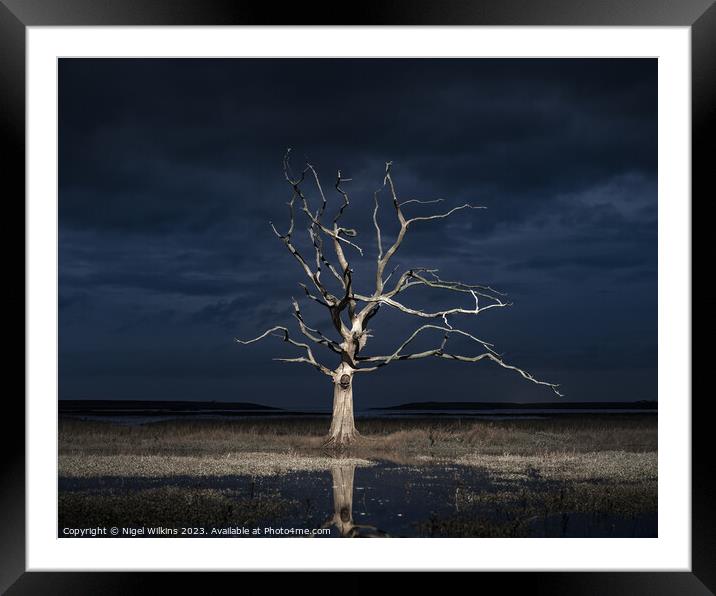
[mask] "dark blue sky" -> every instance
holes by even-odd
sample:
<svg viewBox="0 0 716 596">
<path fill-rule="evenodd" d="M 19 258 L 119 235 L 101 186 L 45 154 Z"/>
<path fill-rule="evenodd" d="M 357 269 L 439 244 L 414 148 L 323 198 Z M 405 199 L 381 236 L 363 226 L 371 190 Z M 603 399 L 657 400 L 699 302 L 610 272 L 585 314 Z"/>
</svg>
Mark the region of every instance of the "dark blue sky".
<svg viewBox="0 0 716 596">
<path fill-rule="evenodd" d="M 282 153 L 291 146 L 298 166 L 307 155 L 330 190 L 338 168 L 354 180 L 346 185 L 352 200 L 345 222 L 357 228 L 366 257 L 351 253 L 357 288 L 368 293 L 376 253 L 371 219 L 373 191 L 381 185 L 385 160 L 392 160 L 394 181 L 402 198 L 445 198 L 441 208 L 472 202 L 488 207 L 413 228 L 393 263 L 402 267 L 433 266 L 446 278 L 491 285 L 507 293 L 514 306 L 452 321 L 494 343 L 505 359 L 548 381 L 560 383 L 568 401 L 657 399 L 657 63 L 652 59 L 300 60 L 122 60 L 62 59 L 59 66 L 60 398 L 237 400 L 292 407 L 329 407 L 332 395 L 329 379 L 306 365 L 274 363 L 271 358 L 301 354 L 275 338 L 243 348 L 232 341 L 235 336 L 251 337 L 276 324 L 293 325 L 290 297 L 301 297 L 302 272 L 269 227 L 269 219 L 283 228 L 290 193 L 281 170 Z M 360 378 L 354 389 L 357 408 L 419 400 L 552 401 L 555 395 L 487 362 L 467 364 L 435 359 L 396 363 Z M 370 324 L 375 336 L 366 353 L 382 353 L 403 341 L 415 326 L 413 318 L 383 310 Z M 458 295 L 416 290 L 409 302 L 415 305 L 471 305 Z M 325 314 L 305 304 L 306 319 L 328 333 L 331 328 Z M 380 214 L 388 237 L 396 229 L 387 201 Z M 475 354 L 474 347 L 455 341 L 451 350 Z M 433 206 L 414 206 L 413 214 L 429 213 Z M 327 349 L 322 359 L 332 367 L 336 364 Z M 425 338 L 425 348 L 439 342 L 439 337 Z M 333 210 L 341 197 L 329 192 Z"/>
</svg>

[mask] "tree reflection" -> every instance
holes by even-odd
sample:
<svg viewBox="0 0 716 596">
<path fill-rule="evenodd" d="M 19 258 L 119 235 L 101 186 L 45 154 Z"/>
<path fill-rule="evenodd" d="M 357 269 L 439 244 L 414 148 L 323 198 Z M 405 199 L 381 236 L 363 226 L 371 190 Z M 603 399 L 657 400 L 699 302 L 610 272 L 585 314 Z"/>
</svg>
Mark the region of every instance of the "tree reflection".
<svg viewBox="0 0 716 596">
<path fill-rule="evenodd" d="M 353 519 L 353 500 L 355 464 L 337 464 L 331 468 L 334 514 L 323 524 L 322 528 L 336 527 L 341 537 L 362 538 L 388 537 L 387 533 L 371 525 L 356 524 Z"/>
</svg>

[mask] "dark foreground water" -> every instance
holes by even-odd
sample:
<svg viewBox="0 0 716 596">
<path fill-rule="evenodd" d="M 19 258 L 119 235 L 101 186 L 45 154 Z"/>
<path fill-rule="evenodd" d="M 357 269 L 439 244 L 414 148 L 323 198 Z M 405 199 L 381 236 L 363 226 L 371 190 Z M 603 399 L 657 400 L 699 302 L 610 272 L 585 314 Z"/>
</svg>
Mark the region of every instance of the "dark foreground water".
<svg viewBox="0 0 716 596">
<path fill-rule="evenodd" d="M 338 462 L 331 470 L 253 478 L 245 476 L 146 478 L 105 477 L 80 479 L 60 478 L 59 536 L 71 536 L 84 529 L 105 528 L 105 535 L 111 537 L 110 528 L 117 528 L 117 537 L 295 536 L 319 530 L 329 537 L 657 537 L 656 508 L 634 509 L 635 493 L 642 489 L 632 486 L 614 486 L 601 482 L 572 484 L 535 478 L 527 479 L 491 478 L 484 470 L 466 466 L 416 466 L 382 462 L 366 468 Z"/>
</svg>

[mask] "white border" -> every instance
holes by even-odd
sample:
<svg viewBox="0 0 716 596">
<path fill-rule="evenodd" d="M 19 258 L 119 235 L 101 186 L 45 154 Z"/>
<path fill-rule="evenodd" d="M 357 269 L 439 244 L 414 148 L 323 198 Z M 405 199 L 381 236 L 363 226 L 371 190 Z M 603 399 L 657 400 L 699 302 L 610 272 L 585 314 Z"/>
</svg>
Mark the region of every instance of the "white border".
<svg viewBox="0 0 716 596">
<path fill-rule="evenodd" d="M 76 569 L 98 570 L 373 569 L 599 570 L 661 570 L 690 571 L 690 468 L 690 28 L 477 28 L 473 27 L 289 28 L 28 28 L 27 32 L 27 483 L 27 565 L 29 571 Z M 297 55 L 312 57 L 384 56 L 481 57 L 620 57 L 659 57 L 659 317 L 659 538 L 653 539 L 407 539 L 380 541 L 347 541 L 260 539 L 58 539 L 56 514 L 57 374 L 57 220 L 57 57 L 92 56 L 292 57 Z"/>
</svg>

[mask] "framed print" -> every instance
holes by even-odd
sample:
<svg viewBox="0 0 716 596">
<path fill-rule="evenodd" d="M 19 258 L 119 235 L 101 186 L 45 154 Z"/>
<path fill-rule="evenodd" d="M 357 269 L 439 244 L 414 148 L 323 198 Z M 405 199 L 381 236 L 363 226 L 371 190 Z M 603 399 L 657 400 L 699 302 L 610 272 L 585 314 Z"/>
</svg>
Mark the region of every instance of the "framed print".
<svg viewBox="0 0 716 596">
<path fill-rule="evenodd" d="M 379 571 L 482 571 L 496 585 L 559 592 L 712 593 L 713 519 L 703 407 L 691 391 L 691 196 L 709 192 L 708 147 L 714 103 L 715 8 L 709 3 L 535 4 L 528 14 L 517 5 L 398 4 L 334 18 L 270 11 L 253 3 L 227 8 L 189 1 L 180 6 L 2 1 L 3 108 L 8 174 L 25 198 L 25 401 L 10 403 L 7 416 L 26 436 L 8 447 L 4 475 L 2 587 L 12 594 L 150 591 L 153 582 L 205 585 L 211 571 L 337 571 L 345 573 Z"/>
</svg>

